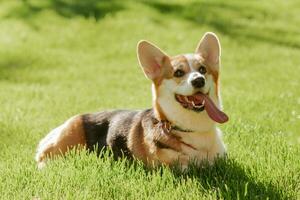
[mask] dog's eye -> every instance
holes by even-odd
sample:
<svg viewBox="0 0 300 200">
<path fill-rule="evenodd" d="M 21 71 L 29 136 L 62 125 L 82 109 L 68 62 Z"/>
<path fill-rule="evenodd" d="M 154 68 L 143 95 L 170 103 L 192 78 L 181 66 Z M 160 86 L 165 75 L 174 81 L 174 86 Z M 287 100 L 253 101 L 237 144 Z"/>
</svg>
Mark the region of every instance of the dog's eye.
<svg viewBox="0 0 300 200">
<path fill-rule="evenodd" d="M 201 74 L 205 74 L 207 71 L 205 67 L 204 66 L 200 66 L 199 71 Z"/>
<path fill-rule="evenodd" d="M 184 76 L 185 72 L 182 70 L 179 69 L 175 71 L 174 74 L 175 77 L 180 77 Z"/>
</svg>

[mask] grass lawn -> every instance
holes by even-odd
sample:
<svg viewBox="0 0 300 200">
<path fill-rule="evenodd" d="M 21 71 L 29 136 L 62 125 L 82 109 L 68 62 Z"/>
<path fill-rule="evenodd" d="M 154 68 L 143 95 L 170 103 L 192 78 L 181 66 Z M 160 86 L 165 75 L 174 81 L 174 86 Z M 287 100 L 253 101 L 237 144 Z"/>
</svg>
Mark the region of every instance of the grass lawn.
<svg viewBox="0 0 300 200">
<path fill-rule="evenodd" d="M 300 4 L 297 0 L 283 1 L 228 1 L 210 0 L 190 1 L 184 0 L 168 1 L 60 0 L 1 0 L 0 6 L 0 199 L 211 199 L 300 199 L 300 28 Z M 151 107 L 150 81 L 146 80 L 137 63 L 135 48 L 139 39 L 146 39 L 155 43 L 171 55 L 193 51 L 200 38 L 207 31 L 213 31 L 220 37 L 222 48 L 222 67 L 221 71 L 222 93 L 224 108 L 230 117 L 230 122 L 219 127 L 224 131 L 224 139 L 228 149 L 228 160 L 218 162 L 214 167 L 199 169 L 194 168 L 185 174 L 180 174 L 166 168 L 149 171 L 139 163 L 128 165 L 127 160 L 114 161 L 109 157 L 100 160 L 93 154 L 88 155 L 83 152 L 79 155 L 72 153 L 65 158 L 55 160 L 44 170 L 38 172 L 33 158 L 38 141 L 49 131 L 74 114 L 117 108 L 125 108 L 138 109 Z"/>
</svg>

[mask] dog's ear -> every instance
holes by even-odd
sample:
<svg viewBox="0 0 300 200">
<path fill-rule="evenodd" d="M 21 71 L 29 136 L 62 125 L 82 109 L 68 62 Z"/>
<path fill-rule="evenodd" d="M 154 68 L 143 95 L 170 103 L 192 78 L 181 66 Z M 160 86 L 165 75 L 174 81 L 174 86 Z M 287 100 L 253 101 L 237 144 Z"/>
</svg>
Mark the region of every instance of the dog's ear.
<svg viewBox="0 0 300 200">
<path fill-rule="evenodd" d="M 213 33 L 211 32 L 206 32 L 200 41 L 196 49 L 196 53 L 201 54 L 201 55 L 207 62 L 213 66 L 218 66 L 218 65 L 220 61 L 221 51 L 221 49 L 218 37 Z"/>
<path fill-rule="evenodd" d="M 143 40 L 138 43 L 137 48 L 137 54 L 140 66 L 142 67 L 143 71 L 147 78 L 151 79 L 152 81 L 156 81 L 162 79 L 170 65 L 170 61 L 169 56 L 153 44 L 149 42 Z"/>
</svg>

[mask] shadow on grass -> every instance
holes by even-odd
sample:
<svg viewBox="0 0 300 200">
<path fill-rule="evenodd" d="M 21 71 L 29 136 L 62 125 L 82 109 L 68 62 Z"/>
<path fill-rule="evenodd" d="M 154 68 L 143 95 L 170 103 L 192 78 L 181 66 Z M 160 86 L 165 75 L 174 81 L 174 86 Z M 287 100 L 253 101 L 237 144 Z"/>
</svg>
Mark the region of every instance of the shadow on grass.
<svg viewBox="0 0 300 200">
<path fill-rule="evenodd" d="M 256 199 L 293 199 L 293 197 L 288 196 L 285 192 L 284 188 L 280 188 L 271 182 L 262 182 L 258 180 L 254 176 L 250 169 L 245 167 L 233 159 L 218 159 L 214 165 L 205 164 L 201 167 L 191 164 L 187 170 L 183 172 L 180 170 L 179 165 L 169 168 L 159 166 L 154 168 L 150 168 L 146 166 L 140 161 L 133 160 L 125 158 L 125 162 L 128 168 L 134 167 L 135 171 L 143 167 L 145 174 L 149 175 L 158 173 L 162 176 L 164 176 L 165 170 L 170 171 L 173 173 L 175 180 L 174 184 L 180 187 L 180 184 L 192 179 L 195 182 L 199 183 L 199 190 L 203 191 L 208 194 L 212 194 L 215 193 L 217 199 L 247 199 L 251 200 Z M 119 161 L 124 162 L 123 158 L 118 158 Z"/>
<path fill-rule="evenodd" d="M 219 199 L 277 199 L 275 200 L 284 199 L 293 199 L 293 197 L 288 196 L 285 192 L 284 188 L 280 188 L 271 182 L 261 182 L 255 177 L 249 168 L 245 167 L 233 159 L 230 158 L 217 160 L 215 164 L 211 166 L 205 164 L 201 167 L 192 164 L 187 171 L 181 172 L 178 166 L 170 168 L 161 166 L 153 168 L 150 168 L 144 165 L 142 161 L 130 159 L 123 154 L 123 156 L 117 158 L 113 156 L 113 152 L 106 147 L 99 151 L 96 146 L 93 151 L 86 150 L 80 151 L 80 155 L 85 156 L 89 154 L 95 159 L 93 162 L 102 160 L 105 164 L 109 164 L 112 168 L 126 165 L 129 175 L 132 171 L 137 171 L 144 174 L 151 179 L 152 175 L 170 176 L 170 171 L 174 176 L 167 179 L 174 182 L 175 187 L 179 186 L 187 181 L 192 179 L 192 181 L 198 183 L 200 192 L 204 192 L 208 194 L 214 194 Z M 73 149 L 74 150 L 68 152 L 69 156 L 65 157 L 68 159 L 74 157 L 78 157 L 77 151 Z M 77 167 L 82 167 L 79 162 Z"/>
<path fill-rule="evenodd" d="M 48 0 L 37 2 L 32 2 L 29 0 L 22 0 L 21 6 L 15 8 L 5 17 L 13 17 L 25 19 L 29 19 L 36 16 L 39 13 L 45 10 L 50 10 L 54 11 L 59 15 L 66 18 L 70 18 L 78 16 L 81 16 L 85 18 L 94 18 L 95 20 L 99 20 L 108 14 L 112 14 L 123 9 L 124 8 L 122 4 L 116 1 L 112 0 Z"/>
<path fill-rule="evenodd" d="M 183 173 L 176 167 L 172 169 L 179 185 L 182 180 L 192 179 L 197 182 L 201 185 L 201 189 L 209 193 L 214 192 L 218 199 L 285 199 L 292 199 L 286 195 L 283 189 L 277 187 L 271 183 L 264 183 L 257 180 L 251 173 L 250 169 L 244 167 L 233 159 L 228 159 L 226 160 L 222 159 L 217 161 L 215 165 L 211 166 L 205 165 L 202 167 L 190 166 L 188 171 Z M 161 170 L 162 175 L 164 168 L 159 168 L 155 170 Z"/>
<path fill-rule="evenodd" d="M 180 174 L 178 170 L 174 172 L 177 177 L 186 179 L 188 178 L 192 178 L 198 181 L 205 190 L 211 190 L 215 191 L 218 198 L 233 199 L 288 199 L 290 198 L 284 195 L 283 189 L 277 187 L 271 183 L 264 183 L 257 180 L 251 173 L 251 171 L 232 159 L 226 160 L 222 159 L 218 160 L 214 166 L 205 166 L 201 168 L 193 166 L 191 166 L 189 171 L 184 174 Z"/>
<path fill-rule="evenodd" d="M 10 50 L 6 52 L 0 51 L 0 58 L 4 58 L 0 60 L 0 81 L 3 81 L 13 83 L 44 84 L 48 84 L 50 79 L 49 75 L 42 73 L 38 73 L 45 69 L 50 69 L 54 70 L 59 68 L 58 61 L 56 61 L 53 63 L 49 62 L 45 63 L 38 55 L 34 54 L 28 54 L 18 50 L 12 51 Z"/>
<path fill-rule="evenodd" d="M 196 24 L 197 26 L 202 25 L 206 25 L 210 26 L 215 30 L 231 37 L 237 40 L 250 43 L 253 41 L 265 42 L 294 48 L 300 48 L 300 41 L 295 41 L 294 38 L 297 38 L 300 32 L 298 29 L 288 30 L 285 27 L 273 25 L 266 26 L 259 22 L 264 22 L 269 21 L 271 25 L 273 21 L 277 16 L 276 12 L 258 6 L 251 2 L 239 1 L 232 2 L 208 1 L 190 3 L 184 4 L 164 3 L 156 1 L 141 1 L 145 4 L 155 9 L 165 15 L 170 15 L 175 18 L 178 18 L 190 21 Z M 285 22 L 288 19 L 277 19 Z"/>
</svg>

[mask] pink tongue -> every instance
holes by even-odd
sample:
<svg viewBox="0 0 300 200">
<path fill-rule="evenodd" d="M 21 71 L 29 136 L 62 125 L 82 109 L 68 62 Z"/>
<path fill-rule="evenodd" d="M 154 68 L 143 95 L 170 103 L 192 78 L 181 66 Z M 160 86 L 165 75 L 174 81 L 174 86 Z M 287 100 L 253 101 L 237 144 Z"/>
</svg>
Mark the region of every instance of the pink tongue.
<svg viewBox="0 0 300 200">
<path fill-rule="evenodd" d="M 199 94 L 194 95 L 195 99 L 196 99 L 200 102 L 205 101 L 204 106 L 205 104 L 205 109 L 210 118 L 215 121 L 219 123 L 223 123 L 227 122 L 229 118 L 228 117 L 225 113 L 218 109 L 216 105 L 213 102 L 208 96 L 201 93 L 197 93 Z"/>
</svg>

